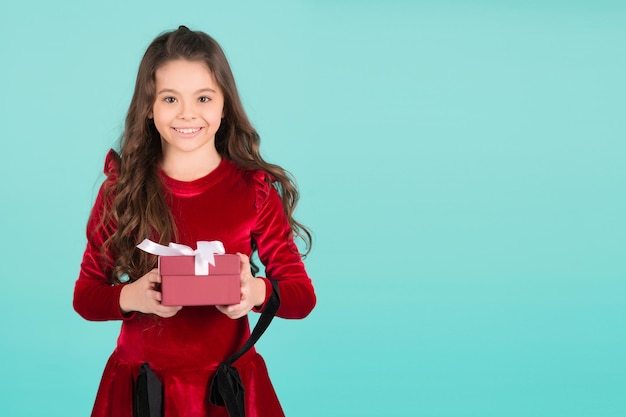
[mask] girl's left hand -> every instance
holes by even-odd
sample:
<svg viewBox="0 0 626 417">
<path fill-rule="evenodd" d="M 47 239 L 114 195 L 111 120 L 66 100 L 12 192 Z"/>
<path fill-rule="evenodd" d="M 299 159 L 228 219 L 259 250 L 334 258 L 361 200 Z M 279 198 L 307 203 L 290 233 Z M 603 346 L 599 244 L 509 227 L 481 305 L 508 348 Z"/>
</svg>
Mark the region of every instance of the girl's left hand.
<svg viewBox="0 0 626 417">
<path fill-rule="evenodd" d="M 240 278 L 241 294 L 240 303 L 231 305 L 221 305 L 215 306 L 218 310 L 232 319 L 236 319 L 245 316 L 254 306 L 261 305 L 265 301 L 266 287 L 264 280 L 256 278 L 252 275 L 250 265 L 249 257 L 244 254 L 236 253 L 240 258 L 241 263 L 240 274 Z"/>
</svg>

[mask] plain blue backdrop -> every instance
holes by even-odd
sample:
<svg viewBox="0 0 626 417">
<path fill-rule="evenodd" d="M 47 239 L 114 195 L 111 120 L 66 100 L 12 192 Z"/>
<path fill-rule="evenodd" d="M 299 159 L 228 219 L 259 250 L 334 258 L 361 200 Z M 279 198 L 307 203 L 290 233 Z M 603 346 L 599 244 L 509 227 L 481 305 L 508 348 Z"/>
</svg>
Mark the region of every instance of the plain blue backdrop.
<svg viewBox="0 0 626 417">
<path fill-rule="evenodd" d="M 140 57 L 154 36 L 183 24 L 215 36 L 228 54 L 248 114 L 261 134 L 263 155 L 294 173 L 303 195 L 296 216 L 314 230 L 315 244 L 306 264 L 320 298 L 316 310 L 304 321 L 276 320 L 259 345 L 288 416 L 566 417 L 622 417 L 626 415 L 626 264 L 625 260 L 626 212 L 626 2 L 604 0 L 590 1 L 232 1 L 34 1 L 6 2 L 0 9 L 1 150 L 1 239 L 3 317 L 0 323 L 0 416 L 88 416 L 105 361 L 114 347 L 119 324 L 84 322 L 71 308 L 72 293 L 85 243 L 84 226 L 99 184 L 104 156 L 120 135 Z"/>
</svg>

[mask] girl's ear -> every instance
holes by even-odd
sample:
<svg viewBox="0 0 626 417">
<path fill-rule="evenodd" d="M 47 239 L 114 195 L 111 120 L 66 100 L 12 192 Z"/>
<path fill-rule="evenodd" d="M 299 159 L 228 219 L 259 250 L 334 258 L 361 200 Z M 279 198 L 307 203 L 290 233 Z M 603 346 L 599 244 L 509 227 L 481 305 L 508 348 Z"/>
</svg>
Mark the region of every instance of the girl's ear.
<svg viewBox="0 0 626 417">
<path fill-rule="evenodd" d="M 153 113 L 151 110 L 148 115 L 148 119 L 153 119 Z"/>
</svg>

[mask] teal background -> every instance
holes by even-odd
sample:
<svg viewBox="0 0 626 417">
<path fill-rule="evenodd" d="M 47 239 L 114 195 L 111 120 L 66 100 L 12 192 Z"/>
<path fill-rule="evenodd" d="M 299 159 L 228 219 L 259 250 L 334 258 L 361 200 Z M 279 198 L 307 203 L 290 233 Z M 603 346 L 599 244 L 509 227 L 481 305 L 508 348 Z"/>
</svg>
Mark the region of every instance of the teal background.
<svg viewBox="0 0 626 417">
<path fill-rule="evenodd" d="M 315 231 L 315 245 L 306 263 L 319 297 L 317 309 L 304 321 L 276 321 L 259 345 L 288 416 L 577 417 L 626 415 L 626 265 L 625 261 L 626 165 L 626 3 L 619 1 L 232 1 L 39 1 L 3 2 L 0 13 L 1 142 L 2 318 L 0 322 L 0 416 L 88 416 L 102 370 L 115 344 L 119 323 L 87 323 L 71 309 L 72 292 L 85 243 L 84 226 L 99 184 L 104 155 L 119 137 L 141 55 L 155 35 L 183 24 L 210 33 L 222 44 L 231 62 L 247 112 L 262 136 L 264 157 L 289 169 L 297 178 L 302 195 L 297 217 Z"/>
</svg>

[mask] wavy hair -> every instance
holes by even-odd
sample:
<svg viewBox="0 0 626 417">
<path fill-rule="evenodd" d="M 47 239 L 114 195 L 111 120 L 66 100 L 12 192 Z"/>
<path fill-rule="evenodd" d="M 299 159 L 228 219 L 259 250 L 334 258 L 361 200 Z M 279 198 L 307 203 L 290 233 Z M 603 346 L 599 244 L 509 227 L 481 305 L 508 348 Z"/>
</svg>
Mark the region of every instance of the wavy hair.
<svg viewBox="0 0 626 417">
<path fill-rule="evenodd" d="M 118 178 L 105 187 L 105 210 L 101 226 L 115 224 L 114 231 L 104 243 L 102 253 L 106 260 L 115 266 L 110 283 L 118 284 L 122 275 L 127 273 L 131 280 L 137 279 L 156 266 L 155 257 L 136 249 L 136 245 L 147 236 L 165 245 L 176 237 L 175 225 L 158 176 L 158 164 L 162 156 L 160 135 L 150 117 L 156 94 L 155 71 L 169 61 L 181 59 L 205 63 L 215 78 L 224 95 L 224 117 L 215 137 L 215 145 L 219 154 L 245 169 L 260 169 L 269 174 L 269 179 L 279 192 L 293 235 L 299 237 L 304 241 L 306 250 L 304 256 L 309 253 L 312 242 L 310 231 L 292 217 L 299 198 L 299 194 L 293 177 L 280 166 L 266 162 L 260 154 L 260 137 L 251 124 L 243 108 L 229 64 L 223 51 L 217 42 L 207 34 L 181 26 L 176 30 L 161 34 L 148 47 L 139 66 L 135 87 L 125 122 L 125 128 L 121 138 Z M 257 248 L 253 241 L 253 252 Z M 253 266 L 254 273 L 259 269 Z"/>
</svg>

